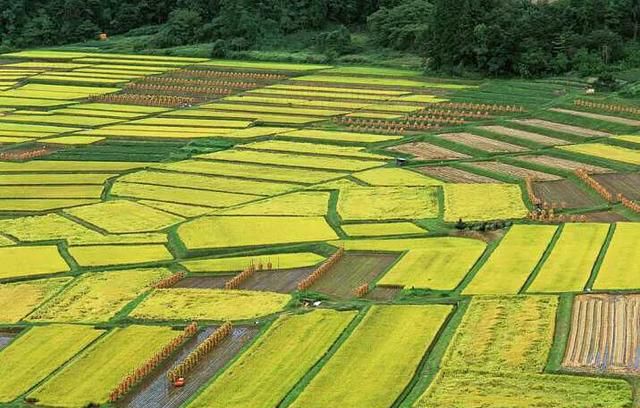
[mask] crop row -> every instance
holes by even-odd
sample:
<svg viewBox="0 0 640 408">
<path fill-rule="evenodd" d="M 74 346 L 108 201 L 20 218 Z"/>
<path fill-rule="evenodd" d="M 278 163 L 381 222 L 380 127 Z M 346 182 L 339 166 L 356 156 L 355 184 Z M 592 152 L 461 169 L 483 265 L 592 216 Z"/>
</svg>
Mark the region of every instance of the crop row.
<svg viewBox="0 0 640 408">
<path fill-rule="evenodd" d="M 235 90 L 225 87 L 211 87 L 167 85 L 138 83 L 131 83 L 126 86 L 126 91 L 161 92 L 162 97 L 166 93 L 170 93 L 184 95 L 231 95 Z"/>
<path fill-rule="evenodd" d="M 171 77 L 188 78 L 212 78 L 225 77 L 235 79 L 266 80 L 269 81 L 287 79 L 286 75 L 266 73 L 239 72 L 227 71 L 202 70 L 181 70 L 170 73 Z"/>
<path fill-rule="evenodd" d="M 123 396 L 137 384 L 147 376 L 161 363 L 165 360 L 190 338 L 197 333 L 198 327 L 196 323 L 191 323 L 184 329 L 183 333 L 173 339 L 139 367 L 135 369 L 129 374 L 124 377 L 116 387 L 109 393 L 109 402 L 115 402 Z"/>
<path fill-rule="evenodd" d="M 580 168 L 581 169 L 576 169 L 575 174 L 582 180 L 592 188 L 602 197 L 609 202 L 614 202 L 614 198 L 613 194 L 609 191 L 601 184 L 596 180 L 590 176 L 587 170 Z"/>
<path fill-rule="evenodd" d="M 636 114 L 640 114 L 640 108 L 632 106 L 620 104 L 601 103 L 589 101 L 581 99 L 578 99 L 574 101 L 575 106 L 601 110 L 612 112 L 627 113 Z"/>
<path fill-rule="evenodd" d="M 198 103 L 199 99 L 192 97 L 181 96 L 163 95 L 125 94 L 114 94 L 110 95 L 104 95 L 92 97 L 90 102 L 95 102 L 113 104 L 128 104 L 148 106 L 167 107 L 191 106 Z"/>
<path fill-rule="evenodd" d="M 250 89 L 258 87 L 257 82 L 249 82 L 234 80 L 236 81 L 228 80 L 205 80 L 181 78 L 163 76 L 149 77 L 138 83 L 165 85 L 177 85 L 195 87 L 227 87 L 243 89 Z"/>
<path fill-rule="evenodd" d="M 309 288 L 323 276 L 328 271 L 343 257 L 344 253 L 344 248 L 339 248 L 335 253 L 324 262 L 310 275 L 297 284 L 298 290 L 305 290 Z"/>
<path fill-rule="evenodd" d="M 181 378 L 182 378 L 198 364 L 201 359 L 223 341 L 227 337 L 232 333 L 233 328 L 231 323 L 226 322 L 218 328 L 202 342 L 178 364 L 173 368 L 167 372 L 167 377 L 171 383 L 176 383 Z"/>
</svg>

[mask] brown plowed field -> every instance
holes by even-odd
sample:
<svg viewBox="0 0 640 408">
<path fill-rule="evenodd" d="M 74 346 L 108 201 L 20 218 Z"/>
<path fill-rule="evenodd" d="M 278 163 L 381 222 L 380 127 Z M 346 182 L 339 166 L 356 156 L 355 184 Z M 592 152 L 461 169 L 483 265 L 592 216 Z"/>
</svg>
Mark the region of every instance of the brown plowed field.
<svg viewBox="0 0 640 408">
<path fill-rule="evenodd" d="M 470 166 L 485 170 L 492 171 L 492 172 L 505 174 L 517 178 L 524 179 L 528 176 L 541 181 L 548 181 L 561 180 L 562 177 L 555 175 L 541 172 L 494 161 L 482 162 L 471 163 Z"/>
<path fill-rule="evenodd" d="M 640 295 L 599 295 L 581 295 L 576 297 L 573 306 L 572 323 L 564 358 L 563 365 L 566 369 L 589 372 L 629 373 L 636 374 L 640 373 L 640 355 L 638 347 L 640 342 Z"/>
<path fill-rule="evenodd" d="M 640 200 L 640 173 L 613 173 L 611 174 L 599 175 L 593 176 L 598 182 L 602 184 L 605 188 L 616 196 L 618 193 L 622 193 L 626 197 L 633 200 Z"/>
<path fill-rule="evenodd" d="M 501 135 L 512 137 L 534 142 L 546 146 L 565 145 L 571 143 L 561 139 L 554 138 L 536 133 L 525 131 L 518 129 L 514 129 L 502 126 L 485 126 L 477 128 Z"/>
<path fill-rule="evenodd" d="M 611 134 L 606 132 L 559 123 L 537 119 L 523 119 L 521 120 L 513 120 L 514 123 L 560 132 L 583 137 L 605 137 L 612 136 Z"/>
<path fill-rule="evenodd" d="M 586 169 L 589 173 L 600 174 L 613 172 L 612 170 L 602 167 L 555 157 L 541 155 L 543 156 L 518 156 L 517 159 L 522 161 L 562 170 L 573 171 L 580 168 Z"/>
<path fill-rule="evenodd" d="M 637 127 L 640 126 L 640 121 L 631 119 L 614 116 L 598 114 L 589 112 L 578 111 L 558 108 L 551 108 L 550 111 L 588 118 L 614 123 Z"/>
<path fill-rule="evenodd" d="M 584 214 L 587 222 L 604 222 L 611 223 L 623 221 L 628 221 L 624 216 L 620 214 L 613 211 L 601 211 L 599 212 L 588 213 Z"/>
<path fill-rule="evenodd" d="M 445 140 L 457 143 L 488 152 L 494 153 L 509 152 L 523 152 L 529 150 L 524 147 L 496 140 L 468 133 L 449 133 L 447 134 L 440 134 L 439 137 Z"/>
<path fill-rule="evenodd" d="M 216 327 L 210 327 L 198 334 L 197 338 L 189 340 L 181 350 L 165 362 L 123 400 L 117 405 L 121 407 L 144 408 L 176 408 L 181 406 L 196 392 L 203 386 L 221 369 L 247 344 L 259 333 L 259 326 L 239 326 L 234 328 L 233 332 L 207 355 L 186 377 L 186 386 L 179 388 L 174 387 L 167 381 L 166 372 L 188 355 L 195 347 L 214 331 Z"/>
<path fill-rule="evenodd" d="M 451 160 L 467 158 L 471 156 L 448 149 L 425 142 L 414 142 L 392 147 L 387 150 L 389 150 L 413 155 L 416 159 L 425 160 Z"/>
<path fill-rule="evenodd" d="M 277 292 L 284 293 L 289 293 L 296 290 L 298 283 L 312 273 L 316 268 L 300 268 L 298 269 L 272 271 L 268 271 L 256 272 L 240 285 L 240 289 Z"/>
<path fill-rule="evenodd" d="M 428 167 L 423 167 L 417 168 L 417 170 L 427 175 L 449 183 L 501 183 L 501 181 L 452 167 L 441 166 L 433 167 L 426 166 Z"/>
<path fill-rule="evenodd" d="M 311 291 L 323 293 L 338 299 L 348 299 L 354 297 L 353 292 L 355 289 L 364 284 L 373 282 L 391 266 L 398 257 L 394 254 L 379 254 L 368 252 L 346 252 L 340 260 L 315 283 L 310 288 Z"/>
<path fill-rule="evenodd" d="M 536 194 L 542 201 L 552 205 L 556 208 L 578 208 L 591 207 L 597 205 L 598 201 L 570 180 L 562 180 L 558 181 L 534 182 L 534 190 Z"/>
<path fill-rule="evenodd" d="M 290 293 L 297 289 L 297 283 L 313 272 L 315 268 L 300 268 L 296 269 L 267 271 L 257 271 L 241 284 L 239 288 L 245 290 L 267 291 L 285 293 Z M 194 276 L 187 277 L 176 284 L 173 288 L 224 288 L 226 282 L 234 277 L 236 274 L 222 274 L 224 275 Z"/>
</svg>

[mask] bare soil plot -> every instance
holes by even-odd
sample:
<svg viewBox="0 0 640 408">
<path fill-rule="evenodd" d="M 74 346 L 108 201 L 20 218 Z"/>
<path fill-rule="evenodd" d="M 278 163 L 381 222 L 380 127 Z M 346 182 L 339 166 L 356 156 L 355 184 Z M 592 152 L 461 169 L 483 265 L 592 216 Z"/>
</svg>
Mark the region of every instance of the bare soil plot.
<svg viewBox="0 0 640 408">
<path fill-rule="evenodd" d="M 622 215 L 613 211 L 602 211 L 589 213 L 584 214 L 587 222 L 599 222 L 612 223 L 616 222 L 627 221 L 627 219 Z"/>
<path fill-rule="evenodd" d="M 346 252 L 343 257 L 310 288 L 311 291 L 324 293 L 338 299 L 348 299 L 354 297 L 353 291 L 357 288 L 365 283 L 370 283 L 387 270 L 397 259 L 397 255 L 365 252 Z"/>
<path fill-rule="evenodd" d="M 500 181 L 487 177 L 456 168 L 444 166 L 433 166 L 435 167 L 426 166 L 415 169 L 431 177 L 450 183 L 502 183 Z"/>
<path fill-rule="evenodd" d="M 570 125 L 554 122 L 538 119 L 523 119 L 521 120 L 515 120 L 512 122 L 524 125 L 541 128 L 583 137 L 605 137 L 612 136 L 611 134 L 606 132 Z"/>
<path fill-rule="evenodd" d="M 277 292 L 282 293 L 290 293 L 296 290 L 298 283 L 312 273 L 316 268 L 299 268 L 295 269 L 274 271 L 268 271 L 256 272 L 240 285 L 240 289 Z"/>
<path fill-rule="evenodd" d="M 567 171 L 574 171 L 580 168 L 586 169 L 590 173 L 596 174 L 609 173 L 613 172 L 612 170 L 602 167 L 560 158 L 541 155 L 543 156 L 518 156 L 517 159 L 526 162 Z"/>
<path fill-rule="evenodd" d="M 563 366 L 567 369 L 586 372 L 636 374 L 640 373 L 640 295 L 616 295 L 598 294 L 577 296 L 574 301 L 571 328 L 563 362 Z"/>
<path fill-rule="evenodd" d="M 550 111 L 588 118 L 599 120 L 631 126 L 640 126 L 640 121 L 621 117 L 606 115 L 599 114 L 588 112 L 579 111 L 557 108 L 551 108 Z"/>
<path fill-rule="evenodd" d="M 626 197 L 633 200 L 640 200 L 640 173 L 614 173 L 610 174 L 592 176 L 615 196 L 619 193 L 621 193 Z"/>
<path fill-rule="evenodd" d="M 529 150 L 524 147 L 488 138 L 468 133 L 449 133 L 447 134 L 440 134 L 439 137 L 445 140 L 457 143 L 488 152 L 494 153 L 509 152 L 521 152 Z"/>
<path fill-rule="evenodd" d="M 553 146 L 570 144 L 570 142 L 560 139 L 554 138 L 536 133 L 495 125 L 497 126 L 486 126 L 478 127 L 478 129 L 485 130 L 497 134 L 516 138 L 534 142 L 546 146 Z"/>
<path fill-rule="evenodd" d="M 0 330 L 0 350 L 7 346 L 19 333 L 17 329 L 16 331 L 12 330 L 6 330 L 2 329 L 4 330 Z"/>
<path fill-rule="evenodd" d="M 527 176 L 540 181 L 546 181 L 561 180 L 562 177 L 555 175 L 515 166 L 512 165 L 494 161 L 490 161 L 488 162 L 481 162 L 471 163 L 470 166 L 485 170 L 504 174 L 521 179 L 525 179 Z"/>
<path fill-rule="evenodd" d="M 561 180 L 557 181 L 534 182 L 534 190 L 537 196 L 543 201 L 557 208 L 578 208 L 589 207 L 597 205 L 598 201 L 583 190 L 570 180 Z"/>
<path fill-rule="evenodd" d="M 470 158 L 471 156 L 445 148 L 425 142 L 414 142 L 392 147 L 387 150 L 389 150 L 413 155 L 416 159 L 425 160 L 452 160 Z"/>
<path fill-rule="evenodd" d="M 186 377 L 186 386 L 179 388 L 173 387 L 169 382 L 166 375 L 167 371 L 188 355 L 195 347 L 214 331 L 217 327 L 210 327 L 198 334 L 196 338 L 189 340 L 180 352 L 170 358 L 157 369 L 126 398 L 119 403 L 119 407 L 144 408 L 152 407 L 157 408 L 176 408 L 182 406 L 195 392 L 209 381 L 213 375 L 222 368 L 249 342 L 260 332 L 258 326 L 240 326 L 234 328 L 232 334 L 224 340 L 204 358 L 200 362 Z"/>
<path fill-rule="evenodd" d="M 365 298 L 370 300 L 377 301 L 381 301 L 383 302 L 388 301 L 392 301 L 399 294 L 403 287 L 383 286 L 376 286 L 367 294 Z"/>
</svg>

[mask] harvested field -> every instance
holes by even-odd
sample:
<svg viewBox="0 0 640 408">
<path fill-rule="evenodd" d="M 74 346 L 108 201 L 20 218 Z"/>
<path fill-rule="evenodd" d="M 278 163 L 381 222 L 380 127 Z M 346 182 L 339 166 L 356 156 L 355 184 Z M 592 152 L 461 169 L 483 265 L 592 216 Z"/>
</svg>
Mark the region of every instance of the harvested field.
<svg viewBox="0 0 640 408">
<path fill-rule="evenodd" d="M 566 114 L 574 116 L 582 117 L 604 121 L 614 123 L 637 127 L 640 126 L 640 121 L 621 117 L 606 115 L 599 114 L 588 112 L 579 111 L 557 108 L 551 108 L 550 111 Z"/>
<path fill-rule="evenodd" d="M 355 317 L 356 311 L 338 312 L 331 310 L 316 310 L 309 313 L 293 315 L 284 315 L 278 318 L 259 339 L 226 370 L 200 393 L 187 407 L 195 408 L 271 408 L 277 405 L 328 350 L 349 323 Z M 247 384 L 261 384 L 258 388 Z"/>
<path fill-rule="evenodd" d="M 563 364 L 566 369 L 595 373 L 640 374 L 640 350 L 639 346 L 640 308 L 640 295 L 616 295 L 598 294 L 596 295 L 579 295 L 574 300 L 571 330 L 566 349 Z"/>
<path fill-rule="evenodd" d="M 570 142 L 560 139 L 554 138 L 536 133 L 500 126 L 484 126 L 477 128 L 479 129 L 488 131 L 492 133 L 525 140 L 534 142 L 546 146 L 551 146 L 569 144 Z"/>
<path fill-rule="evenodd" d="M 500 183 L 500 181 L 484 176 L 476 174 L 463 170 L 451 167 L 443 166 L 427 166 L 415 169 L 427 175 L 448 183 Z"/>
<path fill-rule="evenodd" d="M 612 170 L 602 167 L 580 162 L 543 155 L 544 156 L 518 156 L 517 159 L 524 162 L 567 171 L 574 171 L 581 168 L 585 169 L 590 173 L 600 174 L 613 172 Z"/>
<path fill-rule="evenodd" d="M 117 405 L 121 407 L 138 408 L 154 407 L 159 408 L 178 408 L 203 386 L 221 369 L 236 356 L 239 351 L 256 336 L 259 331 L 258 326 L 239 326 L 234 328 L 232 334 L 215 347 L 188 375 L 186 385 L 179 388 L 174 387 L 167 381 L 166 372 L 184 358 L 201 342 L 214 331 L 217 327 L 208 327 L 186 343 L 179 352 L 160 366 L 156 372 L 140 384 L 136 391 L 132 393 Z"/>
<path fill-rule="evenodd" d="M 568 180 L 564 180 L 537 182 L 533 182 L 533 188 L 537 197 L 555 208 L 576 208 L 591 207 L 599 204 L 599 200 L 579 187 L 572 181 Z"/>
<path fill-rule="evenodd" d="M 275 292 L 284 293 L 290 293 L 296 290 L 298 282 L 299 282 L 305 278 L 315 270 L 315 268 L 301 268 L 299 269 L 295 269 L 275 271 L 268 271 L 256 272 L 240 285 L 240 289 L 250 290 Z"/>
<path fill-rule="evenodd" d="M 586 222 L 594 222 L 613 223 L 623 221 L 627 221 L 627 218 L 620 214 L 616 212 L 612 211 L 597 211 L 599 212 L 594 212 L 583 214 L 586 218 Z"/>
<path fill-rule="evenodd" d="M 540 128 L 558 132 L 570 134 L 575 136 L 588 137 L 604 137 L 613 136 L 609 133 L 575 126 L 538 119 L 522 119 L 512 121 L 518 124 Z"/>
<path fill-rule="evenodd" d="M 19 333 L 19 331 L 13 331 L 4 330 L 0 331 L 0 350 L 1 350 L 9 344 Z"/>
<path fill-rule="evenodd" d="M 479 162 L 468 164 L 471 166 L 482 170 L 486 170 L 497 173 L 501 173 L 510 176 L 522 179 L 529 177 L 538 180 L 543 181 L 562 180 L 562 177 L 551 174 L 528 169 L 507 164 L 495 161 L 491 161 L 489 162 Z"/>
<path fill-rule="evenodd" d="M 450 133 L 448 134 L 443 134 L 437 135 L 442 139 L 471 147 L 480 150 L 492 153 L 511 152 L 521 152 L 529 150 L 524 147 L 476 135 L 468 133 Z"/>
<path fill-rule="evenodd" d="M 346 252 L 340 260 L 310 288 L 311 291 L 324 293 L 329 295 L 338 299 L 348 299 L 354 297 L 353 291 L 358 287 L 365 283 L 370 283 L 374 281 L 392 265 L 397 258 L 397 255 L 391 254 L 381 254 L 362 252 Z"/>
<path fill-rule="evenodd" d="M 428 161 L 429 160 L 455 160 L 459 159 L 470 158 L 471 156 L 425 142 L 416 142 L 399 145 L 389 148 L 388 150 L 412 155 L 416 159 Z"/>
<path fill-rule="evenodd" d="M 557 298 L 552 296 L 510 296 L 506 297 L 477 297 L 473 299 L 456 333 L 450 343 L 439 373 L 415 407 L 424 408 L 524 408 L 561 407 L 565 408 L 608 407 L 622 408 L 631 406 L 631 388 L 626 381 L 543 374 L 553 340 Z"/>
<path fill-rule="evenodd" d="M 616 197 L 618 193 L 622 193 L 626 197 L 633 200 L 640 200 L 640 173 L 613 173 L 611 174 L 598 175 L 592 176 Z"/>
</svg>

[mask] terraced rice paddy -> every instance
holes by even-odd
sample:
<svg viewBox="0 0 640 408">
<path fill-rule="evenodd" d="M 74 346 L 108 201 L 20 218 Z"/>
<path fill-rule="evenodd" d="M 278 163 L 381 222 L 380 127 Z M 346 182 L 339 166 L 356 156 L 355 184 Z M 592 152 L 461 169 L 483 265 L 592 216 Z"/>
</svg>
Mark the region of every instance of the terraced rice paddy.
<svg viewBox="0 0 640 408">
<path fill-rule="evenodd" d="M 285 397 L 288 392 L 325 353 L 355 315 L 353 312 L 338 312 L 326 310 L 320 310 L 300 315 L 285 315 L 272 324 L 264 335 L 227 371 L 206 388 L 188 407 L 270 407 Z M 244 386 L 247 381 L 255 381 L 266 386 L 256 389 L 250 389 Z"/>
<path fill-rule="evenodd" d="M 556 232 L 556 227 L 550 226 L 524 225 L 515 225 L 509 231 L 505 237 L 501 240 L 499 245 L 475 276 L 472 282 L 465 288 L 463 293 L 472 295 L 491 294 L 517 294 L 523 287 L 527 279 L 542 258 Z"/>
<path fill-rule="evenodd" d="M 292 407 L 322 407 L 338 405 L 346 407 L 386 407 L 393 403 L 411 377 L 423 354 L 427 349 L 450 311 L 448 306 L 373 306 L 351 335 L 341 346 L 332 358 L 311 381 L 300 396 L 293 402 Z M 377 380 L 372 384 L 368 379 L 374 376 Z M 374 349 L 368 346 L 373 343 L 378 344 Z M 353 393 L 354 388 L 364 392 Z M 407 327 L 411 333 L 406 333 Z"/>
<path fill-rule="evenodd" d="M 0 58 L 0 405 L 10 407 L 261 407 L 628 408 L 637 394 L 639 256 L 637 148 L 631 102 L 603 92 L 570 106 L 584 82 L 567 80 L 433 79 L 411 69 L 103 53 L 27 49 Z M 584 168 L 612 197 L 580 174 Z M 187 382 L 174 384 L 174 374 Z"/>
<path fill-rule="evenodd" d="M 554 314 L 557 302 L 555 297 L 499 297 L 495 298 L 477 298 L 473 300 L 460 327 L 451 342 L 443 363 L 443 368 L 416 406 L 429 408 L 441 406 L 478 408 L 485 406 L 499 406 L 507 401 L 514 407 L 547 406 L 580 407 L 584 404 L 621 407 L 631 402 L 630 388 L 626 381 L 542 374 L 552 340 Z M 567 390 L 571 390 L 571 395 L 578 396 L 580 400 L 566 400 Z M 496 337 L 490 334 L 502 326 Z"/>
<path fill-rule="evenodd" d="M 140 304 L 130 315 L 131 317 L 146 320 L 178 320 L 187 321 L 200 320 L 219 321 L 252 319 L 281 311 L 290 300 L 290 295 L 263 292 L 241 291 L 231 291 L 192 289 L 163 289 L 155 291 Z"/>
<path fill-rule="evenodd" d="M 12 342 L 10 346 L 0 351 L 0 371 L 7 380 L 3 382 L 0 392 L 0 402 L 5 403 L 10 402 L 43 380 L 102 334 L 103 330 L 97 330 L 86 326 L 53 325 L 42 327 L 34 327 L 18 339 Z"/>
<path fill-rule="evenodd" d="M 30 393 L 29 397 L 44 405 L 82 406 L 90 404 L 100 404 L 108 402 L 109 392 L 118 385 L 119 381 L 132 370 L 141 364 L 177 336 L 177 332 L 165 327 L 143 326 L 130 326 L 124 329 L 118 328 L 114 329 L 81 353 L 71 364 L 67 365 Z M 114 356 L 114 350 L 119 352 Z"/>
<path fill-rule="evenodd" d="M 338 212 L 343 220 L 355 221 L 360 220 L 381 220 L 435 218 L 438 214 L 438 205 L 435 190 L 421 187 L 385 187 L 365 188 L 355 187 L 341 191 L 338 203 Z M 362 201 L 371 203 L 366 207 L 361 206 Z"/>
<path fill-rule="evenodd" d="M 588 281 L 609 231 L 609 224 L 566 224 L 563 229 L 549 256 L 545 261 L 528 291 L 533 292 L 561 292 L 582 291 Z"/>
<path fill-rule="evenodd" d="M 589 144 L 563 146 L 561 149 L 575 153 L 579 153 L 585 155 L 636 165 L 640 165 L 640 153 L 636 150 L 629 149 L 621 147 L 602 144 L 595 143 Z"/>
<path fill-rule="evenodd" d="M 479 221 L 495 219 L 521 218 L 526 216 L 527 210 L 522 200 L 520 187 L 516 185 L 500 184 L 448 184 L 444 186 L 445 200 L 445 221 L 455 222 L 460 219 L 472 221 Z"/>
</svg>

